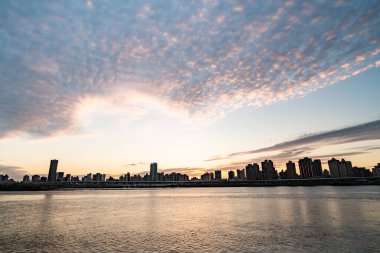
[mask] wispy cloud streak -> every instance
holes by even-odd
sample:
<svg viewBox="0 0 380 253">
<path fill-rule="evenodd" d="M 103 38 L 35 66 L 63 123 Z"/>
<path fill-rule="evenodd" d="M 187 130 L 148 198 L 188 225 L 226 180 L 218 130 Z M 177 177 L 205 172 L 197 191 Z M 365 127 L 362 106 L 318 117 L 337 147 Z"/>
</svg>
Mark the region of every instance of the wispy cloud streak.
<svg viewBox="0 0 380 253">
<path fill-rule="evenodd" d="M 0 30 L 0 137 L 11 133 L 25 132 L 37 135 L 55 134 L 60 131 L 75 131 L 78 120 L 75 113 L 83 101 L 90 97 L 105 98 L 112 96 L 116 93 L 127 101 L 125 111 L 134 110 L 127 104 L 137 92 L 160 101 L 169 107 L 188 112 L 190 116 L 208 115 L 217 116 L 245 105 L 261 106 L 305 95 L 318 89 L 345 79 L 379 65 L 378 61 L 380 37 L 380 4 L 376 1 L 341 1 L 337 2 L 325 1 L 252 2 L 238 1 L 72 1 L 59 2 L 35 1 L 0 1 L 0 19 L 2 23 Z"/>
<path fill-rule="evenodd" d="M 337 144 L 350 143 L 361 141 L 376 140 L 380 140 L 380 120 L 376 120 L 371 122 L 335 130 L 303 136 L 294 140 L 279 143 L 275 145 L 263 148 L 240 152 L 232 153 L 226 156 L 220 156 L 208 159 L 207 161 L 213 161 L 233 158 L 245 155 L 256 154 L 266 152 L 281 151 L 281 157 L 293 157 L 317 148 L 319 147 Z M 368 146 L 364 149 L 368 150 Z M 377 146 L 372 148 L 378 148 Z"/>
<path fill-rule="evenodd" d="M 21 180 L 24 175 L 28 175 L 28 171 L 20 167 L 8 165 L 1 165 L 0 163 L 0 174 L 5 175 L 9 175 L 10 177 L 11 178 L 19 180 Z"/>
</svg>

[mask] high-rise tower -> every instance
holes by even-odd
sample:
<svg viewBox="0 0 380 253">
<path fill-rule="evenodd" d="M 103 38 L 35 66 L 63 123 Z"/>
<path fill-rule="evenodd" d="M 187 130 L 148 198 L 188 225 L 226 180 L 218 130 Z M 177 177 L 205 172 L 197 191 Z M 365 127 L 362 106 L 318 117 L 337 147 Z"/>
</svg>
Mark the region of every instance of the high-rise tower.
<svg viewBox="0 0 380 253">
<path fill-rule="evenodd" d="M 151 163 L 150 166 L 150 177 L 151 181 L 157 181 L 157 163 Z"/>
<path fill-rule="evenodd" d="M 54 160 L 56 159 L 52 160 L 51 159 L 50 165 L 48 177 L 48 182 L 56 182 L 57 180 L 56 176 L 58 164 L 58 160 Z"/>
</svg>

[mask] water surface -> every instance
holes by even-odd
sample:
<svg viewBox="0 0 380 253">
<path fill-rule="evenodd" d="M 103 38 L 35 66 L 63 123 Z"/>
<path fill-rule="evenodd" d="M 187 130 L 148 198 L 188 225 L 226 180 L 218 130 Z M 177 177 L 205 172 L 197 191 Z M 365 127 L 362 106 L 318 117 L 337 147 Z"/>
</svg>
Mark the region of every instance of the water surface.
<svg viewBox="0 0 380 253">
<path fill-rule="evenodd" d="M 380 186 L 362 186 L 340 187 L 320 186 L 318 187 L 194 188 L 103 190 L 87 190 L 32 192 L 0 192 L 0 252 L 176 252 L 373 252 L 378 252 L 380 248 Z"/>
</svg>

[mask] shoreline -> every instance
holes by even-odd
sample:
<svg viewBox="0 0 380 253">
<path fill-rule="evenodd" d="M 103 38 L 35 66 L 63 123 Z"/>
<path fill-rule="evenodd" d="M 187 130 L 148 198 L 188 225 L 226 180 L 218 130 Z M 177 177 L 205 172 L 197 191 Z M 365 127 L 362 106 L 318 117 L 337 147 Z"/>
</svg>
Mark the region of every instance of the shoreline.
<svg viewBox="0 0 380 253">
<path fill-rule="evenodd" d="M 203 188 L 208 187 L 269 187 L 286 186 L 290 187 L 305 186 L 347 186 L 370 185 L 380 185 L 380 177 L 372 177 L 368 178 L 326 178 L 304 179 L 280 180 L 266 180 L 244 181 L 229 181 L 227 180 L 215 181 L 160 181 L 154 182 L 150 181 L 132 182 L 122 182 L 118 181 L 106 182 L 67 182 L 45 183 L 27 183 L 29 184 L 20 183 L 0 184 L 0 191 L 38 191 L 61 190 L 94 189 L 123 189 L 146 188 L 190 188 L 199 187 Z"/>
</svg>

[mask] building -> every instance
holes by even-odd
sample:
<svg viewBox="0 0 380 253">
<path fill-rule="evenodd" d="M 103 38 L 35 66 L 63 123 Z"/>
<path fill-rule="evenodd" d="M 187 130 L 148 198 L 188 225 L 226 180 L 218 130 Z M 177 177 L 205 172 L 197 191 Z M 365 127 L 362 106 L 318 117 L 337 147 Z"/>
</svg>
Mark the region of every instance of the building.
<svg viewBox="0 0 380 253">
<path fill-rule="evenodd" d="M 339 172 L 340 177 L 344 177 L 342 178 L 348 177 L 346 165 L 346 163 L 343 159 L 342 161 L 344 162 L 338 162 L 338 166 Z"/>
<path fill-rule="evenodd" d="M 312 168 L 313 176 L 316 177 L 322 177 L 322 170 L 323 172 L 322 168 L 321 161 L 320 159 L 317 159 L 312 162 Z"/>
<path fill-rule="evenodd" d="M 58 172 L 58 174 L 57 181 L 61 182 L 64 181 L 64 172 Z"/>
<path fill-rule="evenodd" d="M 151 163 L 150 166 L 150 177 L 151 181 L 157 181 L 157 163 Z"/>
<path fill-rule="evenodd" d="M 286 171 L 281 170 L 279 173 L 279 178 L 282 179 L 287 179 L 287 175 Z"/>
<path fill-rule="evenodd" d="M 105 174 L 97 173 L 93 175 L 92 180 L 94 182 L 104 182 L 106 179 Z"/>
<path fill-rule="evenodd" d="M 300 171 L 300 177 L 304 179 L 310 178 L 314 177 L 313 168 L 312 163 L 313 165 L 313 162 L 311 158 L 306 157 L 302 159 L 301 158 L 298 162 Z"/>
<path fill-rule="evenodd" d="M 373 175 L 375 177 L 380 177 L 380 163 L 379 163 L 372 169 Z"/>
<path fill-rule="evenodd" d="M 30 179 L 28 175 L 24 175 L 23 180 L 22 182 L 25 183 L 30 183 Z"/>
<path fill-rule="evenodd" d="M 32 178 L 32 183 L 36 183 L 40 182 L 40 176 L 38 175 L 33 175 Z"/>
<path fill-rule="evenodd" d="M 56 159 L 52 160 L 51 159 L 49 170 L 48 178 L 48 182 L 56 182 L 57 180 L 57 174 L 58 160 L 54 160 Z"/>
<path fill-rule="evenodd" d="M 1 181 L 0 179 L 0 183 L 5 183 L 3 184 L 8 183 L 9 179 L 9 176 L 6 174 L 4 175 L 0 175 Z"/>
<path fill-rule="evenodd" d="M 217 180 L 221 180 L 222 179 L 222 175 L 221 170 L 216 170 L 215 173 L 215 179 Z"/>
<path fill-rule="evenodd" d="M 245 170 L 243 169 L 241 170 L 237 169 L 237 176 L 238 180 L 245 180 L 246 176 L 245 175 Z"/>
<path fill-rule="evenodd" d="M 334 158 L 332 158 L 332 159 L 328 161 L 328 164 L 330 172 L 331 177 L 335 178 L 339 178 L 340 177 L 339 168 L 339 160 L 337 160 Z"/>
<path fill-rule="evenodd" d="M 234 171 L 229 171 L 228 174 L 228 180 L 234 180 L 235 179 L 235 175 Z"/>
<path fill-rule="evenodd" d="M 162 171 L 161 173 L 157 173 L 157 181 L 164 181 L 165 177 L 165 175 Z"/>
<path fill-rule="evenodd" d="M 266 160 L 261 163 L 262 167 L 262 179 L 265 180 L 274 180 L 278 178 L 277 172 L 274 167 L 273 162 L 270 160 Z"/>
<path fill-rule="evenodd" d="M 331 177 L 336 178 L 355 177 L 361 177 L 361 175 L 360 175 L 362 171 L 352 167 L 352 163 L 349 161 L 345 161 L 343 158 L 341 161 L 337 160 L 333 157 L 332 159 L 328 161 L 329 168 L 331 176 Z"/>
<path fill-rule="evenodd" d="M 294 162 L 290 161 L 287 163 L 286 164 L 286 178 L 289 179 L 296 179 L 297 177 L 296 168 L 296 164 Z"/>
<path fill-rule="evenodd" d="M 127 172 L 126 176 L 125 174 L 126 180 L 127 182 L 131 181 L 131 177 L 130 172 Z"/>
<path fill-rule="evenodd" d="M 207 181 L 211 180 L 211 176 L 209 172 L 207 172 L 201 175 L 201 180 L 203 181 Z"/>
<path fill-rule="evenodd" d="M 178 181 L 189 181 L 189 178 L 187 174 L 185 174 L 177 173 L 177 177 Z"/>
<path fill-rule="evenodd" d="M 340 172 L 342 169 L 342 173 L 346 176 L 344 177 L 354 177 L 353 169 L 351 161 L 345 161 L 343 158 L 340 163 Z"/>
<path fill-rule="evenodd" d="M 248 164 L 246 167 L 246 176 L 247 180 L 258 180 L 259 178 L 259 165 L 256 163 L 252 164 Z"/>
<path fill-rule="evenodd" d="M 72 178 L 71 174 L 67 174 L 65 178 L 64 177 L 64 181 L 68 182 L 72 180 Z"/>
<path fill-rule="evenodd" d="M 88 174 L 83 177 L 82 176 L 82 181 L 86 183 L 91 182 L 92 182 L 92 173 L 88 173 Z"/>
<path fill-rule="evenodd" d="M 253 166 L 253 175 L 255 179 L 256 177 L 255 181 L 256 180 L 260 179 L 260 169 L 258 164 L 256 163 L 255 163 L 251 166 Z"/>
<path fill-rule="evenodd" d="M 79 181 L 79 176 L 72 176 L 71 179 L 72 182 L 79 182 L 80 180 Z M 42 179 L 42 178 L 41 177 L 41 179 Z"/>
</svg>

